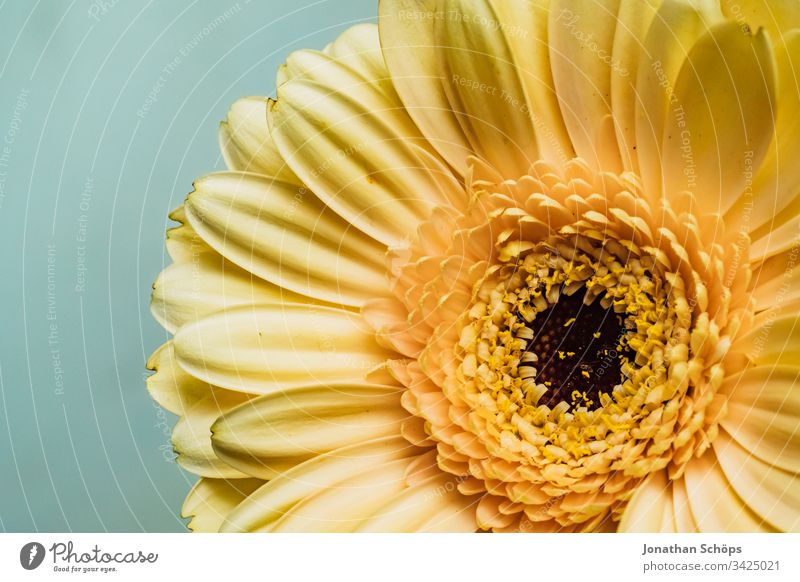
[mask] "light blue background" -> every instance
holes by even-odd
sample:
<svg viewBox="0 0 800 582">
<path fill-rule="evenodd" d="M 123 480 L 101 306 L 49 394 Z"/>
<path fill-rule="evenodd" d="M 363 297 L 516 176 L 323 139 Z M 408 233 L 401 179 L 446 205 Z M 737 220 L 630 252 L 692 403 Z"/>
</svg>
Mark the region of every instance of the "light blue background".
<svg viewBox="0 0 800 582">
<path fill-rule="evenodd" d="M 168 433 L 175 420 L 152 403 L 144 386 L 146 356 L 168 337 L 149 315 L 150 284 L 167 261 L 163 243 L 167 212 L 182 202 L 195 177 L 223 167 L 217 145 L 217 126 L 238 96 L 273 94 L 275 69 L 292 49 L 321 48 L 351 24 L 375 19 L 377 0 L 266 1 L 5 0 L 0 3 L 0 439 L 0 531 L 184 531 L 185 524 L 178 514 L 183 498 L 196 479 L 173 463 Z M 161 84 L 149 111 L 141 111 L 150 93 Z M 179 56 L 180 64 L 164 71 Z"/>
</svg>

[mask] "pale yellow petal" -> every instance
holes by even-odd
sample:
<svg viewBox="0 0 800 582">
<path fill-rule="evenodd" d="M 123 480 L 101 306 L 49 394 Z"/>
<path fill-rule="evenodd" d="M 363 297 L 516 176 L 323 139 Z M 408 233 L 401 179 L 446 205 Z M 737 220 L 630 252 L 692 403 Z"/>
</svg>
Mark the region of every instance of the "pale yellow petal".
<svg viewBox="0 0 800 582">
<path fill-rule="evenodd" d="M 335 488 L 323 489 L 301 501 L 271 527 L 270 531 L 280 533 L 303 532 L 349 532 L 354 530 L 361 521 L 370 517 L 389 500 L 405 488 L 404 474 L 410 460 L 402 459 L 375 466 L 374 470 L 363 472 L 340 483 Z"/>
<path fill-rule="evenodd" d="M 757 323 L 742 340 L 739 345 L 748 347 L 747 357 L 753 362 L 760 366 L 764 372 L 770 371 L 769 366 L 779 365 L 792 366 L 800 366 L 800 316 L 795 312 L 777 309 L 775 313 L 768 313 L 756 318 Z"/>
<path fill-rule="evenodd" d="M 364 532 L 408 532 L 441 531 L 446 527 L 451 532 L 471 532 L 477 529 L 475 514 L 478 498 L 462 495 L 456 488 L 457 484 L 451 475 L 441 474 L 409 487 L 397 495 L 361 524 L 357 531 Z"/>
<path fill-rule="evenodd" d="M 662 194 L 662 142 L 667 123 L 674 114 L 671 99 L 679 72 L 688 54 L 698 38 L 708 30 L 711 25 L 724 19 L 716 0 L 665 0 L 659 8 L 645 37 L 645 45 L 637 73 L 636 132 L 636 141 L 640 173 L 644 187 L 644 194 L 657 201 Z"/>
<path fill-rule="evenodd" d="M 234 263 L 228 262 L 201 237 L 188 221 L 185 206 L 181 205 L 170 213 L 169 217 L 181 224 L 167 230 L 166 245 L 168 253 L 174 262 L 162 271 L 153 285 L 153 294 L 151 300 L 151 313 L 164 328 L 173 333 L 182 325 L 225 307 L 247 303 L 279 300 L 318 303 L 313 299 L 297 294 L 255 277 L 237 267 Z"/>
<path fill-rule="evenodd" d="M 292 302 L 313 302 L 311 298 L 304 297 L 261 279 L 226 261 L 215 252 L 200 253 L 191 261 L 183 261 L 174 263 L 161 272 L 153 285 L 153 292 L 151 300 L 151 313 L 164 328 L 173 334 L 182 325 L 223 309 L 245 304 L 287 301 Z"/>
<path fill-rule="evenodd" d="M 219 136 L 221 151 L 230 170 L 258 173 L 279 180 L 299 185 L 299 181 L 281 157 L 271 138 L 267 121 L 267 97 L 246 97 L 236 101 L 231 107 L 227 116 L 227 120 L 221 123 Z"/>
<path fill-rule="evenodd" d="M 800 297 L 800 239 L 796 234 L 788 246 L 764 260 L 752 265 L 753 270 L 751 288 L 751 296 L 755 303 L 756 312 L 777 308 L 784 310 L 795 303 Z M 795 230 L 798 224 L 794 224 Z"/>
<path fill-rule="evenodd" d="M 432 513 L 424 523 L 420 526 L 418 531 L 425 533 L 474 533 L 477 529 L 475 510 L 476 502 L 474 498 L 450 495 L 438 510 Z"/>
<path fill-rule="evenodd" d="M 169 411 L 177 415 L 182 416 L 198 402 L 209 395 L 216 389 L 207 383 L 192 376 L 180 367 L 175 356 L 173 341 L 168 341 L 153 352 L 147 363 L 147 368 L 156 372 L 147 378 L 147 388 L 151 396 L 156 402 Z"/>
<path fill-rule="evenodd" d="M 800 246 L 800 218 L 795 218 L 775 228 L 770 228 L 764 235 L 752 240 L 749 251 L 749 255 L 751 260 L 751 264 L 756 265 L 771 257 L 784 253 L 790 252 L 792 248 Z"/>
<path fill-rule="evenodd" d="M 257 479 L 242 479 L 230 480 L 201 478 L 194 486 L 188 495 L 183 505 L 182 512 L 182 517 L 191 517 L 188 527 L 195 532 L 217 532 L 228 514 L 244 499 L 265 482 Z"/>
<path fill-rule="evenodd" d="M 775 98 L 775 78 L 772 48 L 765 31 L 744 32 L 736 22 L 726 22 L 714 26 L 696 42 L 676 79 L 672 114 L 667 116 L 663 141 L 664 188 L 669 196 L 685 191 L 693 192 L 700 212 L 724 213 L 738 198 L 745 189 L 749 168 L 757 168 L 763 159 L 773 135 Z"/>
<path fill-rule="evenodd" d="M 317 455 L 342 447 L 382 437 L 400 435 L 401 423 L 408 416 L 400 404 L 400 391 L 397 387 L 363 384 L 359 385 L 321 385 L 298 388 L 256 398 L 222 416 L 212 427 L 214 452 L 232 465 L 251 475 L 263 478 L 272 478 L 289 468 Z"/>
<path fill-rule="evenodd" d="M 800 153 L 800 31 L 794 30 L 782 37 L 775 49 L 775 63 L 778 89 L 771 114 L 775 117 L 775 134 L 768 152 L 762 164 L 753 166 L 749 171 L 757 172 L 749 187 L 736 205 L 726 216 L 726 223 L 743 228 L 751 233 L 751 237 L 755 240 L 770 236 L 772 231 L 782 225 L 790 222 L 796 232 L 796 221 L 800 207 L 800 166 L 796 162 Z"/>
<path fill-rule="evenodd" d="M 761 532 L 770 530 L 736 493 L 731 486 L 721 468 L 713 451 L 707 451 L 704 455 L 689 462 L 685 471 L 684 478 L 691 510 L 700 532 L 709 533 Z"/>
<path fill-rule="evenodd" d="M 548 40 L 548 22 L 550 0 L 492 0 L 491 4 L 503 29 L 521 83 L 526 95 L 535 134 L 538 153 L 541 159 L 561 166 L 576 155 L 564 123 L 554 85 Z"/>
<path fill-rule="evenodd" d="M 172 442 L 176 455 L 178 464 L 188 471 L 204 477 L 219 478 L 241 478 L 249 476 L 234 468 L 216 456 L 212 448 L 210 428 L 220 416 L 248 400 L 252 396 L 231 391 L 217 390 L 214 394 L 207 396 L 195 404 L 175 425 L 172 436 Z"/>
<path fill-rule="evenodd" d="M 651 475 L 647 480 L 637 487 L 633 496 L 626 506 L 619 525 L 619 532 L 660 532 L 664 519 L 664 515 L 673 513 L 671 490 L 672 486 L 668 479 L 666 472 L 662 470 Z"/>
<path fill-rule="evenodd" d="M 675 530 L 679 533 L 691 533 L 699 531 L 697 523 L 692 513 L 684 478 L 676 479 L 672 484 L 672 494 L 674 518 Z"/>
<path fill-rule="evenodd" d="M 181 416 L 174 428 L 172 435 L 173 450 L 177 455 L 177 462 L 186 469 L 200 475 L 210 477 L 240 478 L 246 476 L 217 458 L 212 451 L 210 427 L 222 413 L 244 402 L 253 396 L 216 387 L 194 377 L 186 372 L 178 365 L 172 340 L 163 345 L 153 353 L 147 367 L 157 372 L 147 378 L 148 390 L 155 401 L 171 412 Z"/>
<path fill-rule="evenodd" d="M 278 87 L 289 81 L 305 80 L 313 82 L 320 79 L 331 80 L 328 76 L 331 72 L 330 61 L 334 61 L 339 65 L 343 65 L 349 73 L 357 75 L 361 81 L 379 91 L 392 102 L 399 103 L 399 98 L 395 90 L 382 54 L 377 24 L 363 23 L 351 27 L 323 49 L 322 55 L 330 58 L 321 58 L 320 51 L 302 50 L 291 53 L 281 71 Z"/>
<path fill-rule="evenodd" d="M 554 82 L 564 121 L 577 154 L 593 166 L 615 172 L 621 170 L 621 158 L 613 124 L 605 123 L 611 114 L 611 83 L 613 68 L 613 46 L 620 0 L 553 0 L 551 4 L 548 37 L 550 45 L 550 57 Z"/>
<path fill-rule="evenodd" d="M 201 255 L 207 253 L 214 253 L 213 249 L 204 242 L 203 240 L 188 223 L 183 205 L 182 205 L 170 213 L 169 218 L 180 223 L 179 225 L 168 229 L 166 233 L 166 245 L 167 251 L 174 262 L 191 262 L 197 259 Z"/>
<path fill-rule="evenodd" d="M 337 61 L 351 68 L 360 74 L 362 78 L 378 86 L 384 91 L 391 95 L 395 93 L 382 53 L 377 25 L 370 23 L 364 23 L 349 28 L 325 48 L 324 52 Z"/>
<path fill-rule="evenodd" d="M 800 477 L 797 473 L 785 471 L 750 454 L 735 441 L 722 432 L 714 442 L 713 446 L 726 477 L 737 494 L 751 509 L 756 515 L 778 530 L 795 533 L 800 532 Z"/>
<path fill-rule="evenodd" d="M 728 396 L 728 413 L 721 421 L 721 426 L 743 447 L 752 454 L 764 461 L 786 470 L 800 473 L 800 389 L 800 367 L 766 365 L 753 368 L 727 379 L 721 388 L 722 393 Z"/>
<path fill-rule="evenodd" d="M 451 165 L 462 175 L 467 173 L 468 157 L 473 154 L 481 157 L 507 176 L 520 176 L 538 158 L 562 164 L 575 155 L 565 128 L 553 86 L 547 38 L 548 2 L 544 0 L 481 0 L 474 2 L 459 0 L 431 0 L 427 1 L 385 0 L 380 3 L 379 23 L 383 50 L 392 78 L 405 106 L 424 134 Z"/>
<path fill-rule="evenodd" d="M 621 158 L 626 170 L 639 173 L 638 150 L 636 136 L 636 105 L 639 98 L 637 91 L 637 79 L 639 66 L 645 56 L 644 51 L 645 39 L 662 0 L 620 0 L 617 17 L 617 24 L 614 35 L 612 53 L 603 55 L 610 68 L 610 101 Z"/>
<path fill-rule="evenodd" d="M 663 533 L 678 533 L 678 527 L 676 522 L 675 513 L 674 492 L 674 488 L 671 487 L 666 495 L 667 497 L 666 502 L 669 509 L 663 513 L 661 523 L 658 530 Z"/>
<path fill-rule="evenodd" d="M 536 136 L 530 114 L 530 108 L 520 78 L 520 71 L 511 52 L 507 38 L 516 32 L 508 28 L 517 24 L 501 21 L 489 0 L 442 0 L 438 5 L 446 16 L 433 20 L 434 39 L 444 90 L 450 106 L 472 147 L 473 152 L 489 163 L 504 176 L 515 177 L 523 175 L 538 158 Z"/>
<path fill-rule="evenodd" d="M 247 270 L 275 284 L 307 296 L 335 303 L 358 306 L 380 289 L 386 287 L 384 259 L 385 247 L 352 226 L 328 209 L 306 189 L 252 174 L 230 172 L 209 175 L 197 181 L 186 202 L 187 217 L 195 230 L 223 256 Z"/>
<path fill-rule="evenodd" d="M 267 531 L 280 519 L 302 500 L 321 491 L 338 487 L 343 482 L 350 478 L 381 467 L 385 464 L 412 456 L 419 450 L 400 437 L 392 436 L 356 444 L 314 457 L 279 475 L 245 501 L 229 515 L 222 529 L 226 531 Z"/>
<path fill-rule="evenodd" d="M 452 179 L 443 178 L 430 172 L 413 147 L 429 148 L 401 104 L 349 67 L 321 53 L 305 50 L 295 58 L 304 60 L 304 75 L 287 81 L 278 88 L 278 101 L 271 105 L 272 136 L 283 157 L 296 173 L 326 204 L 358 228 L 387 245 L 397 245 L 410 238 L 421 221 L 428 217 L 433 206 L 446 203 L 452 192 Z"/>
<path fill-rule="evenodd" d="M 440 67 L 434 35 L 434 19 L 443 17 L 442 3 L 438 0 L 380 0 L 379 5 L 379 25 L 381 44 L 385 60 L 395 86 L 404 106 L 422 132 L 445 160 L 463 176 L 467 171 L 467 159 L 473 152 L 470 144 L 451 108 L 445 88 L 446 79 Z"/>
<path fill-rule="evenodd" d="M 175 338 L 175 351 L 180 365 L 194 376 L 216 385 L 246 392 L 260 393 L 279 392 L 288 388 L 315 383 L 360 381 L 371 369 L 382 365 L 393 354 L 378 346 L 371 331 L 357 314 L 339 309 L 310 305 L 288 304 L 242 306 L 214 314 L 197 322 L 181 327 Z"/>
<path fill-rule="evenodd" d="M 800 27 L 800 4 L 795 0 L 738 0 L 734 1 L 725 1 L 720 3 L 723 12 L 727 18 L 737 21 L 742 25 L 747 25 L 752 29 L 763 27 L 767 29 L 774 40 L 778 41 L 783 34 L 792 29 Z"/>
</svg>

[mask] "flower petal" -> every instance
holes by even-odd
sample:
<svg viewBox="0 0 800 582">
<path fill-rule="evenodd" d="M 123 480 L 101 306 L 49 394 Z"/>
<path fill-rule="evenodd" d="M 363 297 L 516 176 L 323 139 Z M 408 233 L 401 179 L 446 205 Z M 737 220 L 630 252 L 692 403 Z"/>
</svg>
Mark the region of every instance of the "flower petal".
<svg viewBox="0 0 800 582">
<path fill-rule="evenodd" d="M 612 54 L 606 55 L 610 68 L 610 99 L 620 153 L 625 169 L 639 173 L 636 133 L 636 105 L 639 98 L 637 91 L 637 74 L 640 64 L 644 58 L 644 42 L 661 0 L 620 0 L 614 37 Z"/>
<path fill-rule="evenodd" d="M 478 498 L 474 496 L 466 496 L 459 493 L 452 475 L 440 474 L 409 487 L 396 495 L 361 524 L 357 531 L 364 532 L 474 532 L 477 528 L 475 514 Z"/>
<path fill-rule="evenodd" d="M 677 533 L 679 532 L 675 516 L 674 487 L 671 487 L 667 494 L 668 498 L 666 501 L 670 509 L 664 512 L 662 516 L 662 521 L 658 530 L 663 533 Z"/>
<path fill-rule="evenodd" d="M 283 157 L 297 174 L 326 204 L 354 225 L 387 245 L 398 245 L 411 236 L 419 223 L 428 216 L 433 206 L 447 203 L 452 194 L 452 176 L 441 176 L 433 172 L 417 150 L 429 148 L 400 103 L 346 65 L 314 51 L 303 51 L 292 56 L 301 63 L 304 74 L 289 79 L 278 88 L 278 100 L 270 108 L 272 136 Z"/>
<path fill-rule="evenodd" d="M 787 31 L 800 27 L 800 5 L 794 0 L 738 0 L 734 2 L 720 2 L 723 13 L 730 19 L 735 20 L 741 24 L 747 24 L 751 29 L 766 28 L 773 39 L 777 40 Z"/>
<path fill-rule="evenodd" d="M 664 519 L 664 514 L 671 514 L 673 511 L 671 493 L 672 486 L 667 477 L 666 471 L 663 470 L 653 474 L 637 488 L 633 496 L 626 507 L 619 525 L 619 532 L 660 532 Z"/>
<path fill-rule="evenodd" d="M 681 533 L 691 533 L 699 531 L 697 523 L 692 513 L 686 486 L 684 478 L 673 481 L 672 494 L 675 530 Z"/>
<path fill-rule="evenodd" d="M 759 168 L 771 141 L 774 124 L 775 90 L 774 59 L 766 31 L 743 32 L 739 23 L 729 21 L 711 27 L 692 48 L 676 80 L 671 114 L 667 116 L 662 144 L 665 193 L 675 196 L 684 191 L 693 192 L 702 212 L 724 213 L 737 199 L 744 190 L 748 179 L 748 168 Z"/>
<path fill-rule="evenodd" d="M 172 340 L 155 351 L 148 362 L 148 368 L 157 371 L 147 379 L 148 390 L 155 401 L 171 412 L 181 416 L 173 431 L 172 440 L 178 463 L 186 469 L 199 475 L 210 477 L 241 478 L 247 476 L 217 458 L 211 447 L 210 425 L 224 412 L 248 400 L 252 395 L 226 390 L 209 384 L 190 375 L 178 365 Z"/>
<path fill-rule="evenodd" d="M 271 479 L 287 469 L 317 455 L 342 447 L 386 436 L 400 435 L 400 425 L 407 415 L 400 405 L 400 392 L 398 387 L 362 384 L 358 385 L 320 385 L 294 389 L 257 398 L 223 415 L 212 427 L 214 452 L 232 465 L 254 476 Z"/>
<path fill-rule="evenodd" d="M 732 488 L 721 468 L 713 452 L 707 452 L 699 458 L 692 459 L 687 465 L 684 476 L 690 507 L 700 532 L 709 533 L 730 533 L 739 532 L 750 533 L 770 530 L 759 517 L 754 514 Z"/>
<path fill-rule="evenodd" d="M 613 124 L 604 123 L 611 114 L 612 49 L 616 30 L 619 0 L 596 0 L 589 2 L 578 0 L 552 0 L 548 34 L 553 78 L 563 117 L 577 155 L 594 166 L 609 171 L 619 171 L 621 167 L 620 153 Z"/>
<path fill-rule="evenodd" d="M 653 200 L 658 200 L 663 190 L 662 151 L 662 142 L 668 119 L 673 116 L 671 100 L 676 80 L 687 55 L 697 39 L 715 23 L 723 19 L 718 2 L 713 1 L 665 0 L 659 8 L 645 37 L 643 52 L 637 73 L 636 140 L 640 174 L 643 184 L 643 192 Z"/>
<path fill-rule="evenodd" d="M 337 449 L 310 459 L 278 476 L 250 497 L 228 516 L 223 527 L 223 531 L 269 531 L 274 524 L 303 500 L 324 490 L 338 488 L 349 479 L 363 473 L 377 470 L 385 464 L 412 456 L 419 450 L 400 437 L 391 436 Z"/>
<path fill-rule="evenodd" d="M 207 253 L 214 253 L 213 249 L 206 244 L 203 240 L 188 223 L 185 212 L 185 207 L 182 205 L 169 214 L 170 219 L 180 223 L 179 225 L 168 229 L 166 235 L 166 244 L 167 252 L 174 262 L 191 262 L 201 255 Z"/>
<path fill-rule="evenodd" d="M 370 516 L 390 499 L 405 488 L 404 476 L 410 461 L 405 458 L 374 467 L 373 471 L 363 472 L 344 481 L 330 489 L 323 489 L 303 500 L 269 529 L 273 532 L 350 532 L 364 519 Z"/>
<path fill-rule="evenodd" d="M 271 138 L 267 121 L 267 97 L 247 97 L 238 100 L 232 105 L 227 116 L 227 120 L 221 123 L 219 137 L 221 150 L 229 170 L 258 173 L 281 181 L 300 185 L 299 180 L 289 168 L 281 157 Z"/>
<path fill-rule="evenodd" d="M 247 401 L 252 396 L 232 391 L 219 390 L 212 395 L 207 396 L 195 404 L 178 422 L 173 430 L 172 441 L 179 465 L 191 472 L 204 477 L 221 478 L 242 478 L 248 476 L 218 458 L 212 448 L 210 428 L 222 414 Z"/>
<path fill-rule="evenodd" d="M 182 510 L 182 517 L 193 517 L 188 526 L 193 532 L 217 532 L 226 516 L 242 501 L 265 482 L 257 479 L 238 479 L 230 481 L 219 479 L 201 478 L 192 489 L 185 500 Z"/>
<path fill-rule="evenodd" d="M 753 166 L 758 170 L 751 187 L 726 216 L 726 224 L 746 226 L 754 240 L 769 236 L 774 229 L 789 222 L 794 223 L 800 210 L 800 166 L 794 162 L 800 155 L 800 55 L 800 31 L 795 30 L 782 37 L 775 48 L 777 79 L 775 134 L 768 152 L 761 166 Z M 796 233 L 796 223 L 791 226 Z"/>
<path fill-rule="evenodd" d="M 379 27 L 382 51 L 395 87 L 406 109 L 422 132 L 447 162 L 463 176 L 467 173 L 467 158 L 474 152 L 457 119 L 453 114 L 444 85 L 445 80 L 437 58 L 437 46 L 434 36 L 434 19 L 443 14 L 440 0 L 382 0 L 379 4 Z"/>
<path fill-rule="evenodd" d="M 763 461 L 785 470 L 800 473 L 800 457 L 797 453 L 800 447 L 800 368 L 792 366 L 758 366 L 726 379 L 721 388 L 721 393 L 728 395 L 728 414 L 720 422 L 721 426 L 745 449 Z"/>
<path fill-rule="evenodd" d="M 497 16 L 499 25 L 506 31 L 505 36 L 521 83 L 527 97 L 536 137 L 538 154 L 541 159 L 562 166 L 576 155 L 564 122 L 554 86 L 548 38 L 548 21 L 550 0 L 492 0 L 491 4 Z"/>
<path fill-rule="evenodd" d="M 792 306 L 800 297 L 800 257 L 797 252 L 800 247 L 800 239 L 797 235 L 797 224 L 792 224 L 795 235 L 787 247 L 764 260 L 750 265 L 753 270 L 751 295 L 755 302 L 755 312 L 777 309 L 783 311 Z"/>
<path fill-rule="evenodd" d="M 224 259 L 215 252 L 199 253 L 192 262 L 184 261 L 174 263 L 160 273 L 154 284 L 151 302 L 151 311 L 156 320 L 172 334 L 182 325 L 199 319 L 214 312 L 239 305 L 248 304 L 286 301 L 295 302 L 313 301 L 250 274 Z"/>
<path fill-rule="evenodd" d="M 522 176 L 538 158 L 535 133 L 526 96 L 520 78 L 520 73 L 509 46 L 507 36 L 521 33 L 510 29 L 515 23 L 501 21 L 489 0 L 443 0 L 436 5 L 444 11 L 445 17 L 433 19 L 435 51 L 443 86 L 451 109 L 476 154 L 505 176 Z"/>
<path fill-rule="evenodd" d="M 274 304 L 239 307 L 214 314 L 180 329 L 175 337 L 175 351 L 181 367 L 196 377 L 222 387 L 253 393 L 270 393 L 313 383 L 358 382 L 370 369 L 383 365 L 392 354 L 376 345 L 372 333 L 358 315 L 343 310 L 319 306 L 292 304 Z"/>
<path fill-rule="evenodd" d="M 714 441 L 713 446 L 725 475 L 733 488 L 739 496 L 752 510 L 755 514 L 777 529 L 788 532 L 800 532 L 800 479 L 797 473 L 785 471 L 752 455 L 724 433 L 720 433 L 719 437 Z"/>
<path fill-rule="evenodd" d="M 163 407 L 174 414 L 182 416 L 198 402 L 212 393 L 216 389 L 209 384 L 190 375 L 178 365 L 174 350 L 174 341 L 168 341 L 157 349 L 150 357 L 147 363 L 147 368 L 156 372 L 147 378 L 147 388 L 152 398 Z"/>
<path fill-rule="evenodd" d="M 741 346 L 749 348 L 747 354 L 748 358 L 762 368 L 766 374 L 770 366 L 779 365 L 796 366 L 800 365 L 800 316 L 795 312 L 786 312 L 776 309 L 756 318 L 754 326 L 741 341 Z"/>
<path fill-rule="evenodd" d="M 759 236 L 756 232 L 751 232 L 752 237 L 758 236 L 758 239 L 753 238 L 749 250 L 749 255 L 751 259 L 751 265 L 757 265 L 767 259 L 776 255 L 790 251 L 793 246 L 797 246 L 800 242 L 800 220 L 796 219 L 790 220 L 778 227 L 770 228 L 763 236 Z"/>
<path fill-rule="evenodd" d="M 360 74 L 363 79 L 378 85 L 390 95 L 394 95 L 394 90 L 382 54 L 377 24 L 365 23 L 350 27 L 333 42 L 328 45 L 323 52 L 339 63 L 346 65 Z"/>
<path fill-rule="evenodd" d="M 298 293 L 330 302 L 357 306 L 373 295 L 376 289 L 387 287 L 383 259 L 385 247 L 353 227 L 328 209 L 304 188 L 251 174 L 229 172 L 210 175 L 197 181 L 186 202 L 186 214 L 194 229 L 223 256 L 260 277 Z"/>
</svg>

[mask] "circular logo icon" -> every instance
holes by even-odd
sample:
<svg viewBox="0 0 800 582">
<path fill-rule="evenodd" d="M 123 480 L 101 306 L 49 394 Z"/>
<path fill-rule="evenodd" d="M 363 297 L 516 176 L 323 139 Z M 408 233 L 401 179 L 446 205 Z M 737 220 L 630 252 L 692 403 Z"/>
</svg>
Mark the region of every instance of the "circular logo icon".
<svg viewBox="0 0 800 582">
<path fill-rule="evenodd" d="M 37 542 L 29 542 L 23 546 L 20 552 L 20 562 L 23 568 L 27 570 L 33 570 L 40 566 L 45 557 L 45 549 L 43 545 Z"/>
</svg>

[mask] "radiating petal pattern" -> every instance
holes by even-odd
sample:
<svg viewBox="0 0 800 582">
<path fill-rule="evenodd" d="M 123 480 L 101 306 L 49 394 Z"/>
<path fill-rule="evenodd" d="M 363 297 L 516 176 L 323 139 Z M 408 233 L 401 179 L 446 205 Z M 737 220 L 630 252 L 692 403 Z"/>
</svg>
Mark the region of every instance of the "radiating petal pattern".
<svg viewBox="0 0 800 582">
<path fill-rule="evenodd" d="M 321 50 L 296 50 L 277 71 L 277 98 L 248 97 L 235 101 L 220 128 L 220 147 L 229 170 L 198 179 L 184 204 L 171 213 L 166 245 L 172 262 L 155 281 L 151 309 L 172 338 L 149 359 L 148 391 L 161 406 L 179 416 L 172 441 L 178 464 L 201 477 L 182 508 L 193 531 L 502 532 L 800 532 L 800 231 L 799 98 L 800 4 L 787 0 L 380 0 L 377 24 L 357 24 Z"/>
<path fill-rule="evenodd" d="M 278 101 L 271 105 L 271 134 L 282 156 L 296 173 L 325 203 L 356 227 L 387 245 L 402 243 L 419 223 L 427 217 L 434 205 L 444 203 L 454 196 L 452 177 L 430 169 L 427 157 L 433 155 L 401 104 L 378 86 L 368 82 L 353 69 L 322 53 L 307 51 L 295 55 L 302 74 L 291 75 L 278 89 Z"/>
<path fill-rule="evenodd" d="M 386 282 L 382 267 L 385 247 L 352 227 L 324 206 L 304 188 L 268 179 L 255 174 L 225 173 L 208 176 L 195 183 L 195 191 L 187 198 L 186 207 L 187 218 L 197 232 L 224 257 L 266 280 L 311 297 L 348 305 L 358 305 Z M 257 303 L 255 296 L 250 303 Z"/>
</svg>

